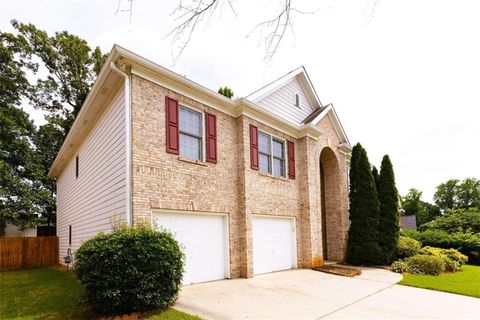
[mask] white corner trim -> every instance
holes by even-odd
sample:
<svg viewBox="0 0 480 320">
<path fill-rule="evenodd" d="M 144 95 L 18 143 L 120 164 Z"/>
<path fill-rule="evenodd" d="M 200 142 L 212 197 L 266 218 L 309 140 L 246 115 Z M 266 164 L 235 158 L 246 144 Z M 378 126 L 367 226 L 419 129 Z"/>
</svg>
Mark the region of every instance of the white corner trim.
<svg viewBox="0 0 480 320">
<path fill-rule="evenodd" d="M 115 62 L 111 61 L 111 69 L 123 76 L 125 80 L 124 86 L 125 94 L 125 119 L 126 123 L 125 127 L 126 151 L 126 219 L 127 225 L 132 226 L 133 224 L 131 205 L 131 199 L 132 169 L 132 152 L 131 129 L 131 82 L 130 75 L 124 70 L 118 68 Z M 121 68 L 125 68 L 124 64 Z"/>
<path fill-rule="evenodd" d="M 332 106 L 330 103 L 317 117 L 310 122 L 311 124 L 316 125 L 325 117 L 332 108 Z"/>
</svg>

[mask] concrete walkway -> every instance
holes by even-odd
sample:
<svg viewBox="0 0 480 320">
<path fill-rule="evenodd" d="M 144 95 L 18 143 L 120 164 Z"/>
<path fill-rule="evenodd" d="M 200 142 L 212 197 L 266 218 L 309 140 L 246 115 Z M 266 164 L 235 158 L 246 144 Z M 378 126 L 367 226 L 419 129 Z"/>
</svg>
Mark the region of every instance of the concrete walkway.
<svg viewBox="0 0 480 320">
<path fill-rule="evenodd" d="M 394 284 L 401 280 L 401 275 L 380 269 L 362 268 L 362 275 L 352 278 L 337 276 L 310 270 L 292 270 L 262 275 L 249 279 L 224 280 L 188 286 L 183 288 L 175 308 L 208 319 L 304 319 L 308 320 L 325 319 L 480 319 L 480 299 L 445 293 L 396 285 Z"/>
</svg>

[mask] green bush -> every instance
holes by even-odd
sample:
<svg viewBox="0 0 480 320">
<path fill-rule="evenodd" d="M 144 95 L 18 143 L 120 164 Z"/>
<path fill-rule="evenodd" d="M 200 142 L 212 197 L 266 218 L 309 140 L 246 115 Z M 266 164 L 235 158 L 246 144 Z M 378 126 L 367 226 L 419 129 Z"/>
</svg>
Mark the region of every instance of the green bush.
<svg viewBox="0 0 480 320">
<path fill-rule="evenodd" d="M 411 257 L 406 260 L 407 268 L 407 272 L 414 274 L 421 274 L 438 275 L 445 271 L 445 262 L 443 258 L 435 256 L 429 255 L 424 255 L 418 254 Z"/>
<path fill-rule="evenodd" d="M 76 262 L 75 267 L 76 273 L 85 290 L 85 299 L 98 314 L 123 314 L 160 308 L 165 308 L 173 304 L 177 297 L 183 275 L 183 254 L 178 244 L 169 232 L 155 230 L 148 226 L 131 227 L 121 226 L 109 234 L 101 233 L 83 243 L 75 254 Z"/>
<path fill-rule="evenodd" d="M 407 258 L 416 254 L 420 251 L 421 246 L 420 242 L 414 239 L 408 237 L 402 236 L 400 236 L 397 245 L 395 254 L 397 258 L 404 259 L 402 258 Z"/>
<path fill-rule="evenodd" d="M 454 272 L 459 270 L 462 265 L 468 261 L 468 256 L 461 254 L 458 250 L 454 249 L 448 249 L 438 248 L 427 246 L 422 248 L 419 253 L 424 255 L 428 255 L 440 257 L 445 260 L 445 270 L 450 272 Z"/>
<path fill-rule="evenodd" d="M 407 271 L 407 265 L 405 261 L 406 260 L 396 260 L 398 261 L 394 261 L 391 265 L 391 270 L 394 272 L 398 273 L 402 273 Z"/>
<path fill-rule="evenodd" d="M 480 208 L 470 208 L 468 209 L 459 209 L 447 211 L 444 215 L 436 218 L 436 219 L 421 226 L 421 230 L 438 230 L 445 231 L 451 233 L 480 233 Z"/>
<path fill-rule="evenodd" d="M 447 249 L 451 248 L 456 249 L 468 257 L 469 263 L 472 264 L 480 265 L 480 234 L 456 233 L 451 234 L 445 231 L 429 230 L 421 232 L 407 230 L 409 231 L 402 231 L 402 235 L 410 237 L 420 241 L 423 245 L 443 248 Z"/>
</svg>

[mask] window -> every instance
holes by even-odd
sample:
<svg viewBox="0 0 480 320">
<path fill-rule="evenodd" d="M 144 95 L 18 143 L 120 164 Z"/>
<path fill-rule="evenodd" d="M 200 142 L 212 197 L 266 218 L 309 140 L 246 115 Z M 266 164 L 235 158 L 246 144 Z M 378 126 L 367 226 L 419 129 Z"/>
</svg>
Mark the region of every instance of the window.
<svg viewBox="0 0 480 320">
<path fill-rule="evenodd" d="M 300 106 L 299 95 L 300 94 L 296 93 L 294 95 L 294 105 L 299 108 Z"/>
<path fill-rule="evenodd" d="M 73 244 L 72 243 L 72 227 L 73 226 L 69 225 L 69 245 Z"/>
<path fill-rule="evenodd" d="M 180 135 L 180 156 L 194 160 L 203 160 L 203 131 L 202 120 L 203 116 L 202 113 L 189 109 L 185 107 L 181 106 L 180 111 L 179 117 L 180 123 L 179 129 Z"/>
<path fill-rule="evenodd" d="M 79 174 L 79 158 L 80 157 L 76 156 L 76 172 L 75 170 L 76 174 L 76 178 L 78 178 Z"/>
<path fill-rule="evenodd" d="M 260 131 L 258 135 L 259 139 L 259 169 L 261 172 L 272 173 L 271 166 L 271 136 L 261 132 Z"/>
<path fill-rule="evenodd" d="M 273 138 L 273 170 L 273 174 L 277 176 L 285 177 L 285 153 L 284 142 L 280 140 Z"/>
<path fill-rule="evenodd" d="M 285 145 L 284 141 L 280 140 L 262 132 L 259 132 L 258 136 L 259 140 L 258 151 L 259 149 L 259 170 L 262 172 L 269 173 L 279 177 L 286 177 L 285 162 Z"/>
</svg>

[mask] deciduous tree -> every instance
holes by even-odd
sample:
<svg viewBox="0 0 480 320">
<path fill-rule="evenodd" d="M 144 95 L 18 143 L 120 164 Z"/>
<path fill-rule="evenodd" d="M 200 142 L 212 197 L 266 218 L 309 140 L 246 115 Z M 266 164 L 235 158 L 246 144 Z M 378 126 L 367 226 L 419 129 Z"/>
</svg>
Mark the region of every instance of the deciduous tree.
<svg viewBox="0 0 480 320">
<path fill-rule="evenodd" d="M 64 139 L 89 92 L 95 78 L 99 72 L 106 56 L 97 48 L 91 49 L 83 39 L 64 31 L 55 33 L 52 37 L 32 24 L 24 24 L 14 20 L 12 24 L 17 33 L 0 32 L 0 172 L 0 221 L 13 223 L 22 227 L 32 226 L 40 222 L 54 223 L 56 211 L 55 204 L 56 189 L 54 180 L 48 177 L 48 171 Z M 21 108 L 22 101 L 38 109 L 46 111 L 46 124 L 37 128 Z M 28 81 L 32 78 L 36 78 L 35 82 Z"/>
</svg>

